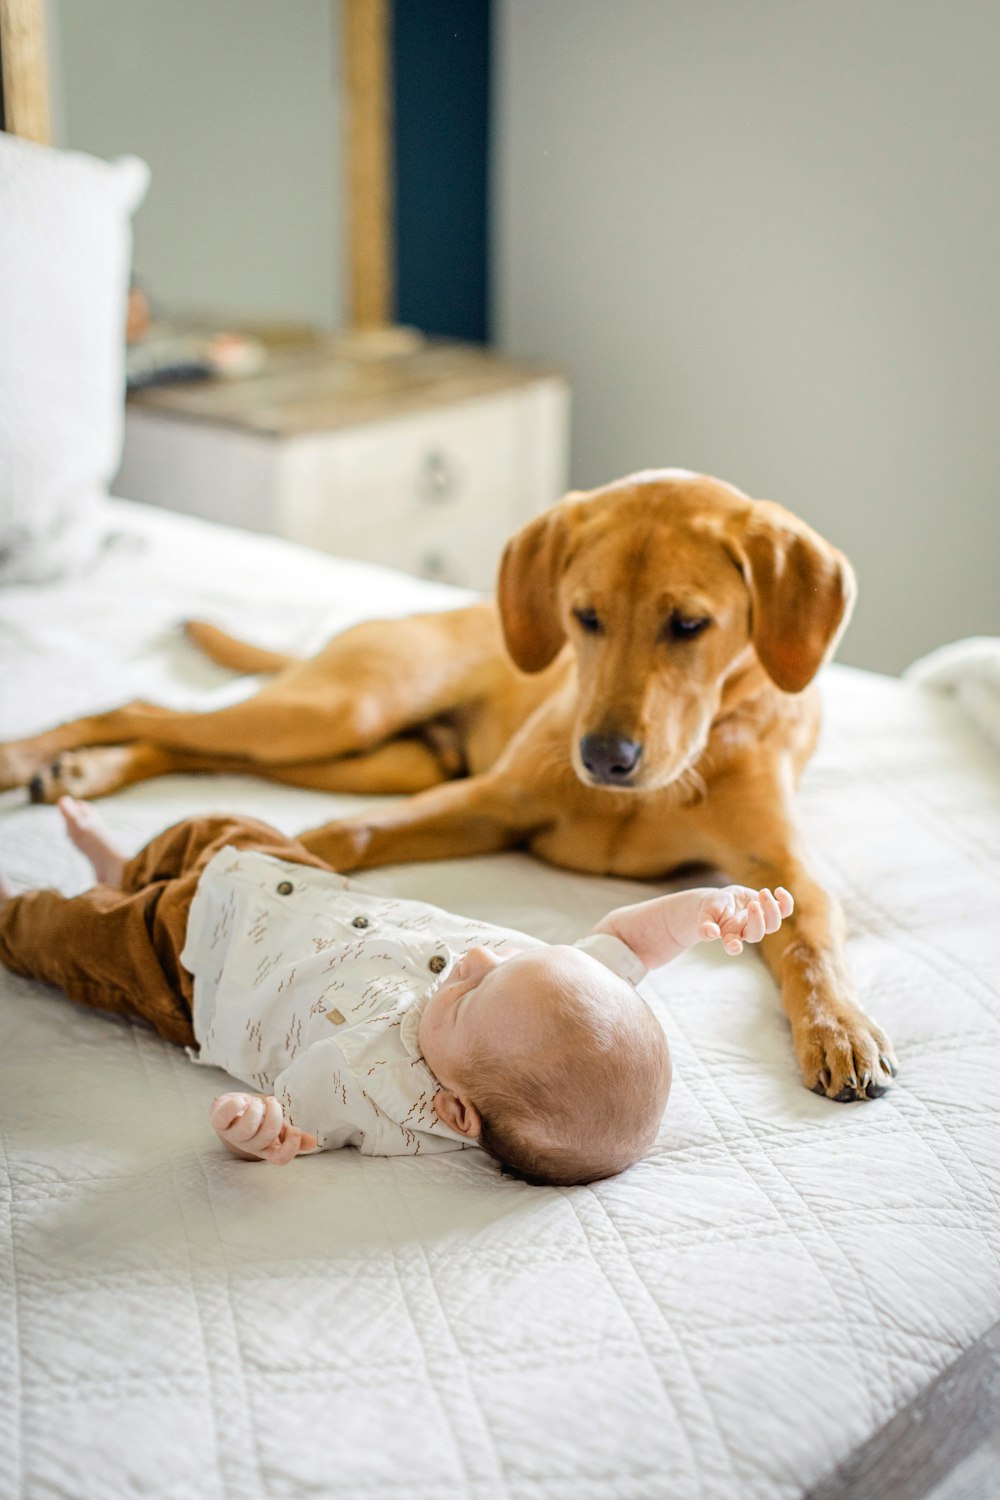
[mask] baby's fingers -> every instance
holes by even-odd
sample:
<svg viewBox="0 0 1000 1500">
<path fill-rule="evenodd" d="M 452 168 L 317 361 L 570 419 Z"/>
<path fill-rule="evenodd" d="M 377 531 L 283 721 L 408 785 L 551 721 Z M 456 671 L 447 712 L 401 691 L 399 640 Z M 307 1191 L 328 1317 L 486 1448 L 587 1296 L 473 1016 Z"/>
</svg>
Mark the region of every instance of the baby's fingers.
<svg viewBox="0 0 1000 1500">
<path fill-rule="evenodd" d="M 785 888 L 777 887 L 774 893 L 765 888 L 759 891 L 755 902 L 750 902 L 750 907 L 759 907 L 763 917 L 764 927 L 760 937 L 748 937 L 747 941 L 759 941 L 764 934 L 770 935 L 778 931 L 785 917 L 790 916 L 794 906 L 792 898 Z"/>
<path fill-rule="evenodd" d="M 757 900 L 763 916 L 764 932 L 769 935 L 778 931 L 781 925 L 784 913 L 776 894 L 765 888 L 759 891 Z M 790 903 L 791 899 L 785 891 L 784 894 Z"/>
<path fill-rule="evenodd" d="M 249 1101 L 247 1095 L 235 1092 L 229 1092 L 216 1097 L 210 1107 L 210 1121 L 214 1129 L 219 1132 L 228 1131 L 239 1117 L 243 1115 Z"/>
<path fill-rule="evenodd" d="M 285 1127 L 278 1136 L 269 1146 L 262 1148 L 261 1153 L 263 1159 L 270 1164 L 277 1165 L 285 1165 L 293 1159 L 298 1151 L 298 1142 L 297 1133 L 292 1129 Z"/>
<path fill-rule="evenodd" d="M 259 1152 L 263 1152 L 281 1137 L 285 1125 L 283 1110 L 277 1099 L 272 1096 L 266 1096 L 262 1101 L 264 1108 L 263 1117 L 257 1130 L 250 1140 L 249 1149 Z"/>
<path fill-rule="evenodd" d="M 227 1139 L 240 1146 L 248 1146 L 263 1121 L 265 1113 L 265 1100 L 259 1096 L 246 1094 L 243 1098 L 243 1107 L 235 1116 L 224 1132 Z"/>
<path fill-rule="evenodd" d="M 295 1127 L 286 1124 L 277 1139 L 262 1152 L 264 1159 L 271 1164 L 280 1165 L 288 1164 L 301 1151 L 314 1149 L 317 1143 L 316 1137 L 301 1131 Z"/>
<path fill-rule="evenodd" d="M 749 891 L 741 893 L 747 897 L 745 906 L 722 924 L 722 940 L 726 951 L 732 955 L 739 955 L 745 943 L 757 944 L 765 937 L 778 931 L 784 919 L 791 915 L 795 905 L 791 896 L 783 887 L 777 887 L 774 893 L 765 888 L 756 893 Z"/>
<path fill-rule="evenodd" d="M 743 937 L 747 920 L 747 910 L 741 910 L 725 920 L 721 925 L 721 934 L 722 944 L 726 952 L 734 956 L 742 953 Z"/>
<path fill-rule="evenodd" d="M 282 1108 L 273 1096 L 249 1096 L 245 1111 L 225 1133 L 227 1140 L 247 1151 L 259 1154 L 271 1145 L 280 1134 L 284 1121 Z"/>
<path fill-rule="evenodd" d="M 763 938 L 767 929 L 764 909 L 761 899 L 755 898 L 748 903 L 744 927 L 741 935 L 745 943 L 759 943 Z"/>
</svg>

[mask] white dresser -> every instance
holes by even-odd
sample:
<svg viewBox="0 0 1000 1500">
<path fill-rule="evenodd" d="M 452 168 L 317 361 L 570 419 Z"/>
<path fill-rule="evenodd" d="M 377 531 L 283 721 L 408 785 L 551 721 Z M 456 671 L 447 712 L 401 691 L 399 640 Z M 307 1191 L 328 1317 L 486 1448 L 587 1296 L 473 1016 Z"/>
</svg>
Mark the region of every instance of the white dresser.
<svg viewBox="0 0 1000 1500">
<path fill-rule="evenodd" d="M 347 359 L 332 339 L 305 350 L 272 353 L 264 372 L 252 377 L 151 388 L 132 394 L 127 405 L 124 460 L 114 485 L 114 493 L 430 577 L 490 591 L 503 543 L 522 523 L 560 497 L 566 488 L 569 394 L 565 379 L 553 368 L 514 362 L 471 346 L 429 343 L 409 354 L 383 359 Z"/>
</svg>

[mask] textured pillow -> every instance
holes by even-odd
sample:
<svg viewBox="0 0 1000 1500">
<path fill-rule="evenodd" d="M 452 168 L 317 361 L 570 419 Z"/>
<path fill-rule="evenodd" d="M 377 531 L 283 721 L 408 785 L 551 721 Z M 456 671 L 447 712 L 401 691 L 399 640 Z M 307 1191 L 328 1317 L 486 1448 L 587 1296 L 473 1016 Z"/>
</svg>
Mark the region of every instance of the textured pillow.
<svg viewBox="0 0 1000 1500">
<path fill-rule="evenodd" d="M 102 503 L 121 459 L 124 395 L 124 335 L 131 256 L 131 215 L 145 194 L 150 173 L 144 162 L 128 156 L 110 164 L 85 155 L 48 149 L 0 132 L 0 583 L 42 581 L 88 565 L 103 534 Z"/>
</svg>

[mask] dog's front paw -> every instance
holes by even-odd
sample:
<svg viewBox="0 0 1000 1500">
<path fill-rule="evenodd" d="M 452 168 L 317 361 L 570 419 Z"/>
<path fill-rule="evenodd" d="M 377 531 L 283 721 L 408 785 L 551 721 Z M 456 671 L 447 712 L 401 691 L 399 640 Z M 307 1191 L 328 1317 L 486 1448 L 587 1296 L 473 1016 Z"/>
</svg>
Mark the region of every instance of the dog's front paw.
<svg viewBox="0 0 1000 1500">
<path fill-rule="evenodd" d="M 362 867 L 371 838 L 371 830 L 360 819 L 335 821 L 300 834 L 297 839 L 312 853 L 324 860 L 335 870 L 345 873 Z"/>
<path fill-rule="evenodd" d="M 831 1012 L 822 1018 L 800 1026 L 795 1037 L 796 1050 L 806 1088 L 837 1102 L 848 1102 L 877 1098 L 886 1093 L 897 1073 L 897 1064 L 889 1038 L 861 1011 L 851 1008 Z"/>
</svg>

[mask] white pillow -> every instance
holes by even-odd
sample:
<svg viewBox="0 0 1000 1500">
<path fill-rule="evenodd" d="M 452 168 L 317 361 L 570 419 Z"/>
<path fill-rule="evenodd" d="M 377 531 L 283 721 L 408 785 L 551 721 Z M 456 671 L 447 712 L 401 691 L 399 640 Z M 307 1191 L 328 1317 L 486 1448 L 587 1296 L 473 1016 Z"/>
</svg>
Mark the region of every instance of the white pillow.
<svg viewBox="0 0 1000 1500">
<path fill-rule="evenodd" d="M 146 193 L 150 174 L 145 162 L 129 156 L 110 163 L 79 153 L 52 150 L 0 132 L 0 583 L 41 581 L 87 566 L 104 535 L 102 504 L 120 462 L 123 430 L 125 326 L 131 259 L 131 215 Z"/>
</svg>

